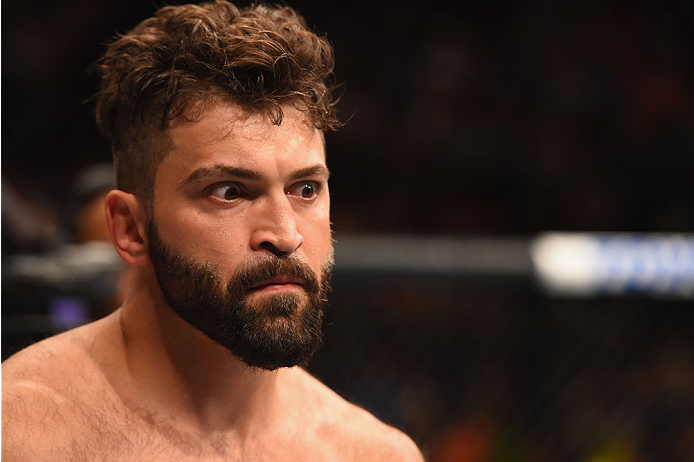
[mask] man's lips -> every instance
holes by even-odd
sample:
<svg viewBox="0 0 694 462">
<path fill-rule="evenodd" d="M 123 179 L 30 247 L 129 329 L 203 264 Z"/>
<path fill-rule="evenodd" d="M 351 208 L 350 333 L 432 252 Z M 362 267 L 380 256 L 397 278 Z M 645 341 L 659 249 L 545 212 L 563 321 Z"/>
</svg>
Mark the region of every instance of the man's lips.
<svg viewBox="0 0 694 462">
<path fill-rule="evenodd" d="M 300 287 L 304 285 L 304 280 L 300 278 L 292 276 L 279 276 L 261 282 L 251 287 L 251 291 L 267 290 L 278 289 L 283 289 L 296 287 Z"/>
</svg>

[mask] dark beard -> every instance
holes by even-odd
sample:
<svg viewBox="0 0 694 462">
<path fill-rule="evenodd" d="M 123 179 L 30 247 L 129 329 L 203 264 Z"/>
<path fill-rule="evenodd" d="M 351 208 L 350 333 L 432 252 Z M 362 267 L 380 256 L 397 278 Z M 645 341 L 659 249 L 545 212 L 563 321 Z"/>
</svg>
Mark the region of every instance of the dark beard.
<svg viewBox="0 0 694 462">
<path fill-rule="evenodd" d="M 271 370 L 305 364 L 322 343 L 321 331 L 323 310 L 330 287 L 332 260 L 324 265 L 320 284 L 310 266 L 294 257 L 277 257 L 269 252 L 251 265 L 240 267 L 225 285 L 213 265 L 188 259 L 172 249 L 162 241 L 151 219 L 147 229 L 150 255 L 157 281 L 165 299 L 173 311 L 184 320 L 239 358 L 248 366 Z M 294 276 L 304 280 L 303 288 L 306 294 L 291 293 L 270 295 L 261 300 L 249 301 L 252 286 L 276 276 Z"/>
</svg>

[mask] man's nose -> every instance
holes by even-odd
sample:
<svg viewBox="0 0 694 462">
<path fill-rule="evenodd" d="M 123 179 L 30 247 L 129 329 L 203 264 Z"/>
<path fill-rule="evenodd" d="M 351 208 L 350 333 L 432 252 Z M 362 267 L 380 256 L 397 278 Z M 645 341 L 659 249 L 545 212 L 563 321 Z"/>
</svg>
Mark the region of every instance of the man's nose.
<svg viewBox="0 0 694 462">
<path fill-rule="evenodd" d="M 291 253 L 297 250 L 303 242 L 303 236 L 299 233 L 297 219 L 289 197 L 285 193 L 269 195 L 257 200 L 253 211 L 255 215 L 253 219 L 254 225 L 250 245 L 253 250 L 266 250 L 278 255 Z"/>
</svg>

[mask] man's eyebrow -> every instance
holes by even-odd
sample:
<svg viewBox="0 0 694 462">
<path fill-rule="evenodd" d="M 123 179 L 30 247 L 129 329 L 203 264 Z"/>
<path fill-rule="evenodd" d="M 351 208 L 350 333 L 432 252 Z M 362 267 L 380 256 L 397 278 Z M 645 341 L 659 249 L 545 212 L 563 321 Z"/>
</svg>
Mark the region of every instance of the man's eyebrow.
<svg viewBox="0 0 694 462">
<path fill-rule="evenodd" d="M 290 179 L 295 180 L 317 175 L 325 175 L 326 177 L 330 177 L 330 172 L 327 167 L 321 164 L 316 164 L 316 165 L 300 169 L 292 173 Z"/>
<path fill-rule="evenodd" d="M 190 185 L 209 177 L 230 176 L 236 177 L 238 178 L 257 181 L 261 179 L 261 175 L 255 171 L 243 168 L 235 167 L 220 164 L 209 167 L 202 167 L 195 170 L 185 179 L 180 182 L 189 185 Z"/>
</svg>

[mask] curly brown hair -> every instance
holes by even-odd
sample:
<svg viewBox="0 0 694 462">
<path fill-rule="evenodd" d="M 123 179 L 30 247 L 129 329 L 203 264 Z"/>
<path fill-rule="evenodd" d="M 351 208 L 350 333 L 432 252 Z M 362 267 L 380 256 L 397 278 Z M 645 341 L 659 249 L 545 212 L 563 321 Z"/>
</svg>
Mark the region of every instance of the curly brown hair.
<svg viewBox="0 0 694 462">
<path fill-rule="evenodd" d="M 283 105 L 291 104 L 306 114 L 308 119 L 321 131 L 333 130 L 342 125 L 336 117 L 333 76 L 333 50 L 328 41 L 309 30 L 304 19 L 290 7 L 257 4 L 241 9 L 223 0 L 196 5 L 167 6 L 109 44 L 104 55 L 95 65 L 101 79 L 101 87 L 96 96 L 96 121 L 101 132 L 111 140 L 118 187 L 143 199 L 147 207 L 151 203 L 155 169 L 172 145 L 166 131 L 173 120 L 194 120 L 206 103 L 220 98 L 251 112 L 265 112 L 276 125 L 282 124 Z"/>
</svg>

